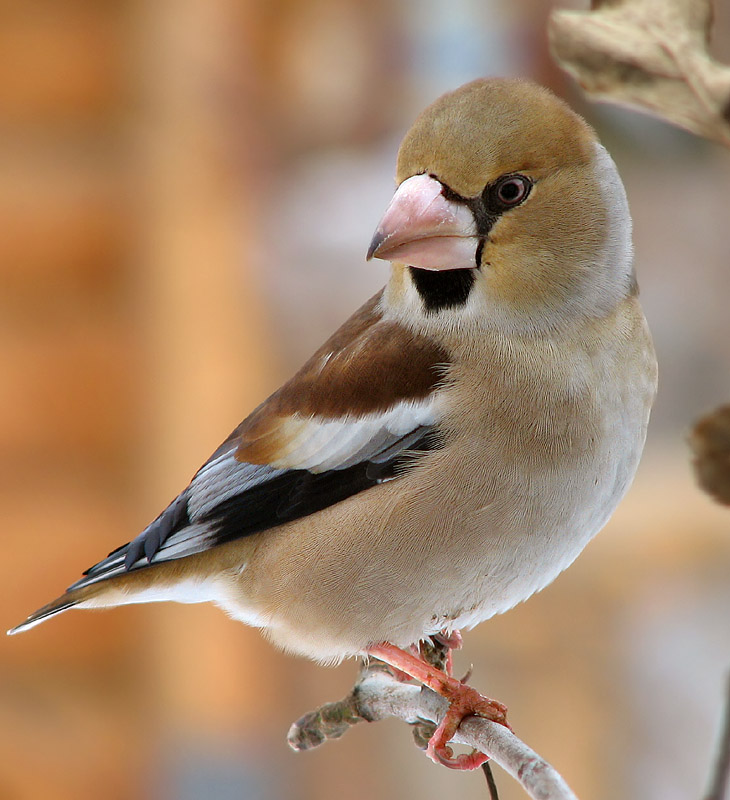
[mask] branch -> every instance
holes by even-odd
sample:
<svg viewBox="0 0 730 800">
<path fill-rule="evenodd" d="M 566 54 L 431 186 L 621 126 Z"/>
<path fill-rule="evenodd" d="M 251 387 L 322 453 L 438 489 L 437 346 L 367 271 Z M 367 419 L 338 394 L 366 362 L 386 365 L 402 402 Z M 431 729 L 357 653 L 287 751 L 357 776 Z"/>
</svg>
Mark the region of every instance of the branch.
<svg viewBox="0 0 730 800">
<path fill-rule="evenodd" d="M 626 105 L 651 113 L 692 132 L 730 147 L 730 68 L 714 60 L 709 53 L 709 37 L 712 19 L 711 0 L 593 0 L 591 11 L 553 11 L 548 30 L 552 52 L 556 62 L 574 78 L 592 99 Z"/>
<path fill-rule="evenodd" d="M 448 706 L 448 701 L 433 692 L 412 684 L 401 683 L 379 664 L 373 663 L 364 670 L 350 695 L 341 701 L 328 704 L 304 716 L 292 725 L 288 735 L 289 745 L 298 752 L 320 746 L 326 740 L 340 737 L 353 725 L 364 721 L 373 722 L 389 717 L 396 717 L 416 727 L 416 737 L 424 746 L 428 738 L 422 730 L 424 723 L 438 724 Z M 485 719 L 472 716 L 463 721 L 453 741 L 470 746 L 486 754 L 520 783 L 530 797 L 536 800 L 578 800 L 556 770 L 505 727 Z"/>
<path fill-rule="evenodd" d="M 730 785 L 730 673 L 727 680 L 724 709 L 717 746 L 717 750 L 713 768 L 711 772 L 707 790 L 704 796 L 704 800 L 724 800 L 727 796 L 727 790 Z"/>
</svg>

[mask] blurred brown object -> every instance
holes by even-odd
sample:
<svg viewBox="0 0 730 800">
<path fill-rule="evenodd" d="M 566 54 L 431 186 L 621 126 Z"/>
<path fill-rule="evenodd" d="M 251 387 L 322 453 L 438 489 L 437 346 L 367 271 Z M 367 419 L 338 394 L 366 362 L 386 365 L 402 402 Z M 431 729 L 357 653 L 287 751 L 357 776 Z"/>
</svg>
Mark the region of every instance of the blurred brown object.
<svg viewBox="0 0 730 800">
<path fill-rule="evenodd" d="M 38 130 L 43 126 L 80 126 L 99 123 L 101 119 L 118 108 L 124 76 L 122 53 L 124 42 L 120 34 L 126 6 L 126 2 L 100 3 L 89 0 L 64 0 L 57 2 L 34 0 L 26 3 L 0 3 L 0 111 L 4 123 L 23 124 Z"/>
<path fill-rule="evenodd" d="M 712 19 L 711 0 L 594 0 L 591 11 L 553 11 L 549 28 L 552 51 L 557 62 L 572 75 L 592 99 L 622 104 L 657 115 L 692 132 L 730 147 L 730 67 L 722 65 L 710 56 L 709 47 Z"/>
<path fill-rule="evenodd" d="M 720 503 L 730 506 L 730 404 L 720 407 L 697 421 L 692 430 L 689 441 L 694 454 L 693 463 L 696 477 L 701 487 Z"/>
<path fill-rule="evenodd" d="M 255 4 L 259 36 L 251 41 L 260 80 L 258 106 L 264 115 L 267 135 L 273 138 L 280 155 L 287 156 L 315 147 L 363 144 L 387 133 L 397 119 L 397 109 L 407 90 L 403 80 L 403 64 L 394 59 L 405 60 L 401 31 L 392 5 L 385 0 L 269 0 Z"/>
</svg>

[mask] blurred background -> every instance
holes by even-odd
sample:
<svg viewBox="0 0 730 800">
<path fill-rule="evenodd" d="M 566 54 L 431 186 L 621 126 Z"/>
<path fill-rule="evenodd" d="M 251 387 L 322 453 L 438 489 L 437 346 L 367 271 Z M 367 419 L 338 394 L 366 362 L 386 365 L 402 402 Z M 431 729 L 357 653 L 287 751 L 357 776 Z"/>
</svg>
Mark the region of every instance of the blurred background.
<svg viewBox="0 0 730 800">
<path fill-rule="evenodd" d="M 1 0 L 0 5 L 0 514 L 2 530 L 0 629 L 9 628 L 56 594 L 108 551 L 137 534 L 182 487 L 224 436 L 386 280 L 386 266 L 363 261 L 371 233 L 392 193 L 394 158 L 400 138 L 418 111 L 443 91 L 480 75 L 520 75 L 534 78 L 563 95 L 596 126 L 624 176 L 633 212 L 639 278 L 660 361 L 660 392 L 641 469 L 631 492 L 607 528 L 571 569 L 539 597 L 468 634 L 456 671 L 474 666 L 473 684 L 508 704 L 516 732 L 559 769 L 581 798 L 699 798 L 718 718 L 723 675 L 730 666 L 730 512 L 714 505 L 693 484 L 685 438 L 692 419 L 730 397 L 729 153 L 654 120 L 617 108 L 588 106 L 550 60 L 546 43 L 547 0 L 109 0 Z M 160 605 L 64 616 L 21 637 L 0 640 L 0 798 L 7 800 L 307 798 L 486 797 L 484 777 L 437 768 L 412 746 L 409 729 L 395 720 L 354 729 L 344 739 L 307 754 L 292 754 L 284 741 L 289 724 L 307 710 L 346 694 L 356 674 L 354 662 L 329 670 L 276 652 L 260 636 L 209 607 Z M 730 8 L 718 2 L 714 52 L 730 62 Z M 504 800 L 523 796 L 509 778 L 496 771 Z"/>
</svg>

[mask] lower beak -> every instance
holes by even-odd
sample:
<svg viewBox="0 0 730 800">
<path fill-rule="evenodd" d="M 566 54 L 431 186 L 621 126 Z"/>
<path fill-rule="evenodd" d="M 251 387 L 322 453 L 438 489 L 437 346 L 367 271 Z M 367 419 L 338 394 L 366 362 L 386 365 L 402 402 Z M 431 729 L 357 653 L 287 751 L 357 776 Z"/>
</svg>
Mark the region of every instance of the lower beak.
<svg viewBox="0 0 730 800">
<path fill-rule="evenodd" d="M 446 199 L 443 193 L 443 185 L 433 177 L 423 174 L 412 177 L 400 184 L 376 230 L 368 250 L 367 259 L 375 258 L 406 263 L 410 266 L 433 270 L 447 270 L 473 268 L 479 266 L 476 259 L 479 240 L 473 215 L 466 205 Z"/>
</svg>

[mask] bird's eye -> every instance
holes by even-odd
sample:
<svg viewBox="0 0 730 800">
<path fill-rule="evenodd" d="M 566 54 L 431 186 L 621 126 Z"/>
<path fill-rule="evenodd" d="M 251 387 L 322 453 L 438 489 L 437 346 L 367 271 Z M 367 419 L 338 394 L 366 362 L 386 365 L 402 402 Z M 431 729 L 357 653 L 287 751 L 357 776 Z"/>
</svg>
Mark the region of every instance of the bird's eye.
<svg viewBox="0 0 730 800">
<path fill-rule="evenodd" d="M 496 211 L 502 211 L 516 206 L 523 202 L 527 197 L 532 187 L 532 182 L 524 176 L 520 175 L 509 175 L 500 179 L 491 187 L 490 196 L 491 204 Z"/>
</svg>

